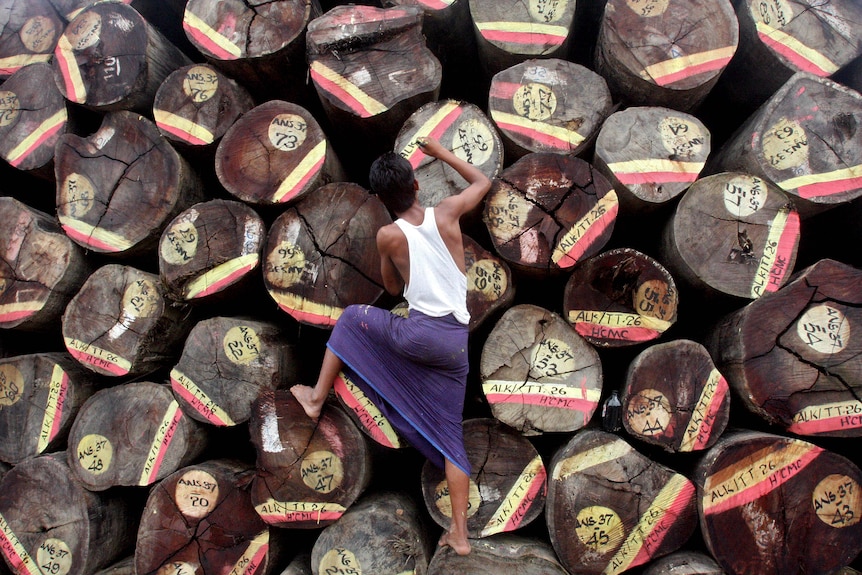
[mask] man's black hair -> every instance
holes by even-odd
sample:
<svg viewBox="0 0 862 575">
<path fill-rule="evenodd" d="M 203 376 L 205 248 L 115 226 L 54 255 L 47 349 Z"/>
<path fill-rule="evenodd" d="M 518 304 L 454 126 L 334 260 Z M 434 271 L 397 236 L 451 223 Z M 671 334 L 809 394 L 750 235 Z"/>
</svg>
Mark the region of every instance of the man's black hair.
<svg viewBox="0 0 862 575">
<path fill-rule="evenodd" d="M 386 207 L 394 214 L 404 212 L 413 204 L 416 194 L 414 185 L 415 175 L 411 164 L 402 156 L 390 151 L 379 156 L 371 165 L 369 175 L 369 181 L 372 192 L 378 195 Z"/>
</svg>

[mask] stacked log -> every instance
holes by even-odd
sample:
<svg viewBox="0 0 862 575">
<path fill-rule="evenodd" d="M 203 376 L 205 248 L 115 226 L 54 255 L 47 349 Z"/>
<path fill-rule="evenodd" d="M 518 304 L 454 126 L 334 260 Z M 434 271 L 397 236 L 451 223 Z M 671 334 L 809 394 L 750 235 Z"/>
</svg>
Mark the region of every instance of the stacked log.
<svg viewBox="0 0 862 575">
<path fill-rule="evenodd" d="M 550 545 L 540 539 L 504 533 L 495 535 L 473 542 L 471 553 L 465 556 L 458 555 L 448 547 L 442 549 L 435 553 L 428 568 L 428 575 L 445 575 L 451 573 L 469 573 L 473 575 L 491 575 L 508 572 L 516 564 L 518 572 L 524 575 L 569 575 L 560 563 Z"/>
<path fill-rule="evenodd" d="M 17 2 L 13 0 L 4 0 L 2 7 L 5 14 L 0 39 L 0 79 L 5 80 L 22 68 L 35 63 L 49 63 L 56 44 L 66 25 L 48 0 L 35 0 L 31 2 Z"/>
</svg>

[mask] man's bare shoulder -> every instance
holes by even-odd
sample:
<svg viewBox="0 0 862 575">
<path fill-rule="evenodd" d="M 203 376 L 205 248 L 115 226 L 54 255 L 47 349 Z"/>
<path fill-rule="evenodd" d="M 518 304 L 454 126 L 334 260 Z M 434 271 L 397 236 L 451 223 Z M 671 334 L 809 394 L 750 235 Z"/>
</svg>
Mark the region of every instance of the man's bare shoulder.
<svg viewBox="0 0 862 575">
<path fill-rule="evenodd" d="M 383 226 L 377 230 L 376 238 L 379 249 L 383 249 L 385 248 L 390 250 L 397 246 L 401 243 L 406 240 L 403 231 L 394 222 Z"/>
</svg>

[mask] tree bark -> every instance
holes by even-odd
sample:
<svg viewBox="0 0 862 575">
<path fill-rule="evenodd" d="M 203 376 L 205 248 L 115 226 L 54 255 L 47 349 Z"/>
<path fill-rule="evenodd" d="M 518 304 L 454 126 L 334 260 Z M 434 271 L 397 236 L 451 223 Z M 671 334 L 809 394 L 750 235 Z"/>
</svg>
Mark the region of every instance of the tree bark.
<svg viewBox="0 0 862 575">
<path fill-rule="evenodd" d="M 29 457 L 63 449 L 70 429 L 82 404 L 94 393 L 95 387 L 81 367 L 64 353 L 37 353 L 0 360 L 0 455 L 0 460 L 13 464 L 18 464 Z"/>
<path fill-rule="evenodd" d="M 493 182 L 484 204 L 483 219 L 497 253 L 517 271 L 525 275 L 543 278 L 559 275 L 584 259 L 596 254 L 607 242 L 612 234 L 618 210 L 617 196 L 609 182 L 587 162 L 572 156 L 554 153 L 529 153 L 503 170 Z"/>
<path fill-rule="evenodd" d="M 862 53 L 862 6 L 852 0 L 833 0 L 826 4 L 810 0 L 758 3 L 735 0 L 739 31 L 739 53 L 728 66 L 717 87 L 719 93 L 731 106 L 741 109 L 744 117 L 753 112 L 766 101 L 795 73 L 806 72 L 822 77 L 830 76 Z"/>
<path fill-rule="evenodd" d="M 297 359 L 295 345 L 287 339 L 276 323 L 236 317 L 213 317 L 198 322 L 186 339 L 181 358 L 171 371 L 170 377 L 172 389 L 185 414 L 201 422 L 221 426 L 233 426 L 246 422 L 251 415 L 251 405 L 262 391 L 273 391 L 283 383 L 296 381 Z"/>
<path fill-rule="evenodd" d="M 66 451 L 27 459 L 8 472 L 0 483 L 0 552 L 14 574 L 23 575 L 38 573 L 65 573 L 69 575 L 88 575 L 115 561 L 129 551 L 134 542 L 134 533 L 138 519 L 132 506 L 117 493 L 96 493 L 86 489 L 74 479 L 66 462 Z"/>
<path fill-rule="evenodd" d="M 375 240 L 378 228 L 391 222 L 391 218 L 381 201 L 356 183 L 332 183 L 319 188 L 276 218 L 269 231 L 265 248 L 264 283 L 269 294 L 282 311 L 301 323 L 330 330 L 348 304 L 373 303 L 383 294 L 383 283 Z"/>
<path fill-rule="evenodd" d="M 599 254 L 583 262 L 575 268 L 566 283 L 563 302 L 564 318 L 591 344 L 600 347 L 621 347 L 639 344 L 659 338 L 676 322 L 679 294 L 673 277 L 658 261 L 643 253 L 630 248 L 617 248 Z"/>
<path fill-rule="evenodd" d="M 256 205 L 270 205 L 294 202 L 329 182 L 345 181 L 345 175 L 339 159 L 320 126 L 310 112 L 301 106 L 286 101 L 274 100 L 257 106 L 245 114 L 228 129 L 218 146 L 215 158 L 215 166 L 217 177 L 226 190 L 237 199 Z"/>
<path fill-rule="evenodd" d="M 575 11 L 575 3 L 557 0 L 550 2 L 535 0 L 528 2 L 509 0 L 503 2 L 495 0 L 474 0 L 469 3 L 479 55 L 479 65 L 489 79 L 499 72 L 532 58 L 565 58 L 570 48 L 570 37 Z"/>
<path fill-rule="evenodd" d="M 685 112 L 693 111 L 703 102 L 736 52 L 739 41 L 736 15 L 730 0 L 700 0 L 682 3 L 664 1 L 652 2 L 629 2 L 622 0 L 608 0 L 600 27 L 595 52 L 595 68 L 607 81 L 614 98 L 632 106 L 662 106 Z"/>
<path fill-rule="evenodd" d="M 193 205 L 175 217 L 165 228 L 161 237 L 158 255 L 160 278 L 166 290 L 166 297 L 179 302 L 219 301 L 234 296 L 240 295 L 254 273 L 258 271 L 266 234 L 265 224 L 262 218 L 252 207 L 237 201 L 214 199 Z"/>
<path fill-rule="evenodd" d="M 54 89 L 51 65 L 46 62 L 39 62 L 20 69 L 3 82 L 0 92 L 0 157 L 15 168 L 49 180 L 53 179 L 54 146 L 61 135 L 68 130 L 68 114 L 66 101 L 58 90 Z"/>
<path fill-rule="evenodd" d="M 454 573 L 468 573 L 472 575 L 563 575 L 570 574 L 560 564 L 549 543 L 539 538 L 503 533 L 471 542 L 471 554 L 464 556 L 457 555 L 450 547 L 439 548 L 434 555 L 429 566 L 428 575 L 448 575 Z"/>
<path fill-rule="evenodd" d="M 796 73 L 756 112 L 734 134 L 710 159 L 706 169 L 707 174 L 722 171 L 741 171 L 772 181 L 791 198 L 803 219 L 824 211 L 847 205 L 862 195 L 862 146 L 859 139 L 858 127 L 862 122 L 862 95 L 835 82 L 806 73 Z"/>
<path fill-rule="evenodd" d="M 402 125 L 421 106 L 438 99 L 443 71 L 439 61 L 427 47 L 422 31 L 422 9 L 417 6 L 404 6 L 382 9 L 369 6 L 346 5 L 335 7 L 308 25 L 307 48 L 311 79 L 329 124 L 338 127 L 337 135 L 343 147 L 352 151 L 348 169 L 352 172 L 364 171 L 373 159 L 383 152 L 389 150 Z"/>
<path fill-rule="evenodd" d="M 502 137 L 508 163 L 531 152 L 553 152 L 580 156 L 593 144 L 602 124 L 611 113 L 613 104 L 605 79 L 586 67 L 562 59 L 547 58 L 527 60 L 499 72 L 492 77 L 489 95 L 490 115 Z"/>
<path fill-rule="evenodd" d="M 257 454 L 257 473 L 251 485 L 251 497 L 256 510 L 267 524 L 277 527 L 296 529 L 321 529 L 338 521 L 369 485 L 372 470 L 370 452 L 364 436 L 337 404 L 329 401 L 317 422 L 310 420 L 288 389 L 262 393 L 253 405 L 249 425 L 251 440 Z"/>
<path fill-rule="evenodd" d="M 180 468 L 191 463 L 206 447 L 207 433 L 204 427 L 184 414 L 167 385 L 144 381 L 116 385 L 96 392 L 81 407 L 69 435 L 68 462 L 75 478 L 90 491 L 102 491 L 118 486 L 149 486 L 161 480 Z"/>
<path fill-rule="evenodd" d="M 862 548 L 860 516 L 860 486 L 862 471 L 844 457 L 803 441 L 759 432 L 746 431 L 725 434 L 698 464 L 694 479 L 698 487 L 697 501 L 702 535 L 711 554 L 728 573 L 760 575 L 828 574 L 850 563 Z"/>
<path fill-rule="evenodd" d="M 469 538 L 482 538 L 527 527 L 541 514 L 544 507 L 547 486 L 545 466 L 535 447 L 520 433 L 492 418 L 475 418 L 464 421 L 464 443 L 471 466 L 467 527 Z M 448 530 L 452 515 L 448 486 L 443 470 L 426 461 L 421 472 L 422 494 L 427 511 L 438 526 Z"/>
<path fill-rule="evenodd" d="M 192 44 L 200 51 L 209 63 L 217 67 L 236 80 L 253 94 L 258 103 L 275 99 L 292 101 L 304 106 L 308 104 L 310 91 L 306 84 L 305 33 L 310 20 L 314 17 L 311 0 L 276 0 L 269 2 L 245 2 L 241 0 L 188 0 L 183 17 L 183 27 Z"/>
<path fill-rule="evenodd" d="M 598 353 L 557 314 L 529 303 L 508 308 L 485 339 L 479 367 L 483 393 L 495 418 L 528 436 L 550 433 L 577 431 L 587 425 L 598 406 L 603 384 L 602 367 Z"/>
<path fill-rule="evenodd" d="M 794 267 L 800 238 L 799 215 L 793 203 L 781 189 L 768 181 L 746 173 L 724 172 L 699 179 L 685 192 L 663 229 L 661 251 L 664 263 L 677 281 L 703 294 L 727 298 L 755 299 L 779 289 L 787 280 Z"/>
<path fill-rule="evenodd" d="M 137 575 L 160 575 L 166 573 L 201 575 L 211 573 L 266 574 L 274 571 L 274 539 L 272 530 L 255 511 L 248 488 L 255 472 L 253 466 L 233 460 L 218 459 L 206 461 L 178 469 L 161 481 L 150 491 L 137 535 L 134 564 Z"/>
<path fill-rule="evenodd" d="M 63 95 L 70 101 L 97 111 L 130 110 L 151 115 L 156 91 L 168 75 L 178 68 L 190 64 L 191 60 L 144 19 L 138 11 L 123 2 L 94 3 L 81 11 L 70 22 L 57 42 L 53 62 L 55 82 Z"/>
<path fill-rule="evenodd" d="M 617 574 L 677 550 L 690 538 L 697 526 L 695 486 L 689 479 L 649 459 L 635 450 L 622 439 L 603 431 L 589 430 L 578 433 L 554 454 L 550 468 L 549 486 L 546 504 L 546 519 L 551 542 L 562 564 L 571 572 Z"/>
<path fill-rule="evenodd" d="M 78 362 L 98 374 L 114 377 L 143 374 L 148 371 L 167 366 L 177 353 L 176 345 L 184 339 L 191 327 L 184 319 L 183 307 L 168 304 L 157 276 L 129 266 L 109 264 L 96 269 L 68 304 L 62 318 L 62 333 L 66 348 Z"/>
<path fill-rule="evenodd" d="M 154 119 L 162 134 L 179 148 L 187 150 L 206 149 L 214 156 L 216 146 L 227 131 L 240 117 L 254 107 L 254 102 L 246 88 L 214 66 L 203 64 L 190 64 L 174 71 L 163 81 L 155 94 L 153 108 Z"/>
<path fill-rule="evenodd" d="M 644 575 L 725 575 L 725 573 L 712 557 L 699 551 L 678 551 L 655 561 L 644 570 Z"/>
<path fill-rule="evenodd" d="M 151 121 L 130 111 L 106 113 L 98 131 L 86 138 L 71 134 L 62 135 L 56 145 L 55 157 L 56 201 L 58 218 L 66 234 L 86 249 L 123 258 L 139 256 L 155 247 L 166 223 L 185 209 L 205 198 L 200 179 L 188 163 L 166 140 Z M 109 7 L 117 3 L 101 4 Z"/>
<path fill-rule="evenodd" d="M 56 325 L 67 304 L 84 283 L 92 268 L 80 247 L 68 238 L 50 215 L 32 208 L 10 197 L 0 197 L 0 218 L 5 224 L 0 230 L 0 328 L 34 331 L 45 331 Z"/>
<path fill-rule="evenodd" d="M 703 169 L 711 151 L 711 135 L 709 130 L 696 116 L 667 108 L 655 106 L 640 106 L 625 109 L 612 113 L 602 125 L 596 140 L 592 163 L 613 185 L 618 194 L 622 213 L 637 219 L 639 215 L 655 212 L 669 204 L 696 180 Z"/>
<path fill-rule="evenodd" d="M 5 14 L 0 29 L 0 80 L 5 80 L 24 67 L 37 63 L 49 63 L 54 49 L 65 27 L 65 22 L 55 11 L 48 0 L 33 0 L 26 2 L 14 0 L 3 0 L 0 5 Z"/>
<path fill-rule="evenodd" d="M 726 379 L 715 367 L 707 350 L 700 344 L 692 340 L 679 339 L 650 346 L 637 355 L 628 367 L 624 390 L 622 394 L 623 422 L 627 432 L 641 441 L 659 446 L 671 452 L 684 452 L 699 451 L 711 447 L 726 429 L 730 415 L 730 396 Z"/>
<path fill-rule="evenodd" d="M 415 502 L 404 493 L 395 491 L 377 491 L 365 495 L 349 508 L 339 520 L 323 529 L 312 547 L 311 562 L 317 573 L 344 573 L 349 572 L 380 573 L 411 573 L 417 575 L 426 575 L 434 544 L 429 538 L 427 520 Z"/>
<path fill-rule="evenodd" d="M 859 437 L 862 433 L 862 402 L 859 398 L 862 384 L 859 379 L 861 343 L 855 328 L 862 320 L 862 301 L 858 287 L 862 277 L 860 269 L 832 260 L 822 260 L 795 274 L 789 283 L 770 297 L 754 301 L 722 318 L 716 325 L 707 344 L 718 367 L 747 408 L 767 421 L 791 433 L 808 436 Z"/>
</svg>

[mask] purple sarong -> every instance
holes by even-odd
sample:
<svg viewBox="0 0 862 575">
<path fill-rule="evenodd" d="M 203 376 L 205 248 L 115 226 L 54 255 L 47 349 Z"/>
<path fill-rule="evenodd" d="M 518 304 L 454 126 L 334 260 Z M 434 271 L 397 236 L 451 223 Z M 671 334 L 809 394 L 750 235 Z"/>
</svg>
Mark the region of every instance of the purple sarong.
<svg viewBox="0 0 862 575">
<path fill-rule="evenodd" d="M 346 308 L 333 329 L 327 345 L 345 364 L 344 371 L 381 411 L 401 436 L 435 465 L 443 469 L 445 457 L 470 476 L 470 466 L 464 445 L 462 419 L 468 369 L 468 327 L 451 316 L 431 317 L 411 309 L 409 319 L 370 305 L 351 305 Z"/>
</svg>

